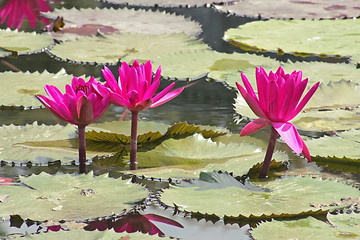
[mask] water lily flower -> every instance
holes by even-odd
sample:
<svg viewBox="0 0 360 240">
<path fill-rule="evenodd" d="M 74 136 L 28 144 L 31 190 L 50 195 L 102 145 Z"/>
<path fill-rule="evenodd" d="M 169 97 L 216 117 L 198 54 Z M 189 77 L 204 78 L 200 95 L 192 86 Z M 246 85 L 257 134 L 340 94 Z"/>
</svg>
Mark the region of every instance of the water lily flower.
<svg viewBox="0 0 360 240">
<path fill-rule="evenodd" d="M 42 21 L 45 24 L 49 24 L 50 20 L 44 17 L 41 17 L 41 12 L 47 12 L 52 10 L 46 0 L 5 0 L 0 7 L 0 22 L 2 25 L 7 17 L 7 27 L 13 27 L 19 29 L 21 26 L 24 18 L 27 17 L 29 23 L 32 28 L 35 28 L 38 20 Z"/>
<path fill-rule="evenodd" d="M 269 125 L 272 129 L 268 147 L 263 166 L 259 177 L 266 177 L 268 172 L 277 136 L 280 135 L 286 144 L 297 154 L 302 153 L 311 162 L 310 154 L 307 147 L 293 124 L 289 122 L 292 119 L 301 111 L 313 95 L 319 86 L 319 82 L 314 85 L 300 101 L 308 82 L 307 78 L 302 80 L 302 71 L 295 71 L 290 74 L 285 74 L 283 68 L 280 66 L 275 74 L 270 70 L 269 76 L 262 67 L 256 69 L 256 79 L 258 95 L 257 97 L 251 85 L 245 75 L 241 73 L 242 80 L 245 88 L 238 83 L 236 84 L 241 94 L 251 109 L 259 118 L 247 124 L 241 131 L 240 136 L 245 136 L 253 133 Z"/>
<path fill-rule="evenodd" d="M 65 87 L 66 93 L 62 94 L 59 89 L 54 86 L 46 85 L 44 88 L 49 97 L 42 95 L 35 96 L 56 116 L 60 119 L 78 126 L 79 142 L 79 159 L 81 167 L 85 167 L 86 157 L 85 127 L 102 116 L 108 108 L 110 104 L 110 97 L 103 93 L 107 91 L 105 86 L 100 83 L 92 76 L 88 82 L 86 82 L 81 78 L 73 77 L 72 84 Z M 80 172 L 84 172 L 85 170 L 81 168 Z"/>
<path fill-rule="evenodd" d="M 131 68 L 126 62 L 123 62 L 119 70 L 119 77 L 117 81 L 109 69 L 105 66 L 102 72 L 107 82 L 109 89 L 110 99 L 112 103 L 118 106 L 122 106 L 128 108 L 132 114 L 131 133 L 130 156 L 130 167 L 132 170 L 137 168 L 136 165 L 137 137 L 137 128 L 138 114 L 139 112 L 148 108 L 153 108 L 161 105 L 169 101 L 177 96 L 182 92 L 184 88 L 180 88 L 173 91 L 175 83 L 173 83 L 154 96 L 155 92 L 159 89 L 160 82 L 161 66 L 159 66 L 153 79 L 152 65 L 150 61 L 147 62 L 141 65 L 135 60 Z"/>
</svg>

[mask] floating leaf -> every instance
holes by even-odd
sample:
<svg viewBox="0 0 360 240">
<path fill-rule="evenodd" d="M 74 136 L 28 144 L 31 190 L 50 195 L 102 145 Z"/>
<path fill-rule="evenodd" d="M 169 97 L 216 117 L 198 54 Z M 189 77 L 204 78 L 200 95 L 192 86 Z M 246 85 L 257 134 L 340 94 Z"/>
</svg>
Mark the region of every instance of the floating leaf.
<svg viewBox="0 0 360 240">
<path fill-rule="evenodd" d="M 68 35 L 73 35 L 72 39 L 78 35 L 95 35 L 99 32 L 105 34 L 122 33 L 160 34 L 183 33 L 190 35 L 197 35 L 201 32 L 201 28 L 199 24 L 186 18 L 185 17 L 158 11 L 151 11 L 128 9 L 127 8 L 121 9 L 106 8 L 102 9 L 97 8 L 93 9 L 89 8 L 79 10 L 75 8 L 70 9 L 62 8 L 45 14 L 45 16 L 55 19 L 58 15 L 64 18 L 65 26 L 59 31 L 54 34 L 54 37 L 62 39 L 70 37 Z M 151 22 L 147 20 L 151 18 Z"/>
<path fill-rule="evenodd" d="M 273 51 L 277 52 L 279 49 L 283 52 L 292 54 L 296 56 L 303 56 L 303 57 L 316 55 L 323 56 L 340 56 L 344 57 L 360 55 L 360 52 L 357 47 L 360 41 L 358 36 L 360 33 L 359 27 L 360 19 L 324 20 L 277 20 L 271 19 L 268 21 L 256 21 L 247 23 L 237 28 L 230 29 L 225 32 L 224 39 L 229 41 L 230 43 L 249 50 L 258 51 Z M 267 37 L 259 37 L 260 31 L 262 36 Z"/>
<path fill-rule="evenodd" d="M 12 235 L 9 236 L 9 239 L 24 239 L 45 240 L 52 239 L 52 240 L 75 239 L 99 239 L 106 240 L 111 239 L 126 240 L 158 240 L 160 239 L 165 240 L 169 240 L 169 237 L 161 237 L 154 235 L 143 234 L 139 232 L 131 233 L 121 232 L 123 233 L 117 233 L 113 230 L 96 231 L 74 230 L 68 231 L 62 231 L 54 232 L 50 231 L 46 233 L 41 233 L 32 235 L 28 233 L 24 236 Z"/>
<path fill-rule="evenodd" d="M 345 238 L 356 239 L 360 236 L 359 226 L 360 214 L 351 213 L 353 214 L 342 214 L 334 215 L 328 214 L 328 218 L 331 224 L 314 219 L 316 218 L 310 217 L 304 219 L 292 221 L 279 221 L 273 220 L 273 221 L 260 224 L 257 228 L 250 230 L 252 237 L 257 240 L 268 239 L 270 234 L 275 239 L 314 239 L 318 239 L 321 235 L 321 239 L 334 240 Z"/>
<path fill-rule="evenodd" d="M 205 138 L 221 136 L 227 133 L 227 130 L 209 126 L 202 126 L 190 125 L 186 122 L 176 123 L 168 128 L 168 125 L 154 122 L 150 122 L 140 121 L 138 124 L 138 143 L 147 143 L 152 142 L 159 139 L 163 137 L 173 137 L 180 136 L 184 137 L 196 133 L 202 134 Z M 96 141 L 120 143 L 125 144 L 130 144 L 131 136 L 131 121 L 113 121 L 115 122 L 110 122 L 94 124 L 87 128 L 86 138 L 92 140 Z"/>
<path fill-rule="evenodd" d="M 1 41 L 0 46 L 0 56 L 4 56 L 13 54 L 18 55 L 28 54 L 33 53 L 40 52 L 49 47 L 53 44 L 52 38 L 47 34 L 39 34 L 33 33 L 19 32 L 16 30 L 13 31 L 9 29 L 4 30 L 0 30 L 0 37 Z"/>
<path fill-rule="evenodd" d="M 359 152 L 360 145 L 359 141 L 360 137 L 360 130 L 355 130 L 353 129 L 348 131 L 336 133 L 336 135 L 330 136 L 325 136 L 320 138 L 304 140 L 310 151 L 312 155 L 316 156 L 317 155 L 324 157 L 328 156 L 333 157 L 340 158 L 347 157 L 342 160 L 345 162 L 349 159 L 348 163 L 356 165 L 360 164 L 360 150 Z"/>
<path fill-rule="evenodd" d="M 147 197 L 148 191 L 139 185 L 130 183 L 120 178 L 116 179 L 109 178 L 106 174 L 96 177 L 91 173 L 79 175 L 60 174 L 50 175 L 43 172 L 39 175 L 32 175 L 28 177 L 19 177 L 22 182 L 34 188 L 32 189 L 24 187 L 12 186 L 0 186 L 0 193 L 9 195 L 5 203 L 0 203 L 1 217 L 9 218 L 9 215 L 17 214 L 25 218 L 30 218 L 36 220 L 51 220 L 55 221 L 64 220 L 81 220 L 103 216 L 108 216 L 114 213 L 119 213 L 126 209 L 133 208 L 137 203 Z"/>
<path fill-rule="evenodd" d="M 342 81 L 338 82 L 332 82 L 327 85 L 321 84 L 317 91 L 310 100 L 301 113 L 298 114 L 292 121 L 298 129 L 312 131 L 327 131 L 346 130 L 360 127 L 360 84 L 348 81 Z M 242 96 L 239 93 L 234 105 L 236 112 L 243 116 L 253 119 L 257 117 L 248 106 Z"/>
<path fill-rule="evenodd" d="M 161 56 L 182 50 L 197 49 L 206 49 L 208 46 L 196 38 L 188 36 L 182 33 L 174 34 L 163 34 L 159 35 L 143 34 L 137 34 L 119 34 L 102 36 L 80 37 L 76 40 L 70 40 L 54 46 L 49 52 L 52 55 L 63 60 L 70 60 L 80 62 L 113 63 L 113 64 L 119 61 L 125 61 L 131 64 L 134 60 L 138 60 L 141 63 L 150 60 L 154 60 Z"/>
<path fill-rule="evenodd" d="M 130 0 L 126 1 L 122 0 L 101 0 L 99 1 L 115 4 L 125 5 L 138 6 L 150 6 L 150 7 L 154 6 L 169 7 L 190 6 L 204 6 L 211 3 L 216 4 L 225 4 L 229 2 L 233 2 L 233 0 L 212 1 L 210 0 Z"/>
<path fill-rule="evenodd" d="M 230 143 L 226 144 L 213 142 L 211 139 L 205 139 L 199 134 L 180 139 L 170 139 L 166 140 L 152 150 L 145 152 L 138 152 L 138 160 L 140 168 L 152 168 L 150 169 L 140 169 L 135 171 L 131 171 L 132 174 L 163 178 L 164 179 L 170 178 L 174 179 L 185 178 L 195 178 L 199 176 L 200 172 L 210 172 L 219 170 L 233 172 L 235 176 L 240 176 L 247 173 L 248 169 L 255 164 L 263 161 L 264 155 L 260 148 L 253 144 L 243 143 Z M 287 161 L 288 158 L 286 154 L 282 152 L 275 152 L 273 158 L 279 161 Z"/>
<path fill-rule="evenodd" d="M 78 153 L 76 137 L 76 126 L 69 124 L 65 126 L 55 125 L 54 126 L 38 125 L 37 122 L 23 126 L 5 125 L 0 127 L 0 139 L 1 143 L 0 158 L 1 161 L 17 162 L 24 163 L 29 161 L 38 164 L 47 164 L 49 161 L 60 160 L 64 163 L 78 160 Z M 98 152 L 87 151 L 87 157 L 90 158 L 94 157 Z"/>
<path fill-rule="evenodd" d="M 335 0 L 323 1 L 312 1 L 290 0 L 279 0 L 274 2 L 270 1 L 254 0 L 250 0 L 246 1 L 242 1 L 237 4 L 220 5 L 216 6 L 218 10 L 226 12 L 230 11 L 230 12 L 241 16 L 256 17 L 260 16 L 263 18 L 273 18 L 302 19 L 304 18 L 309 19 L 332 18 L 347 18 L 358 17 L 360 13 L 358 4 L 351 0 L 340 1 Z"/>
<path fill-rule="evenodd" d="M 41 73 L 37 72 L 32 73 L 28 72 L 23 73 L 21 72 L 4 72 L 0 73 L 0 83 L 3 88 L 8 90 L 2 92 L 0 96 L 0 100 L 1 108 L 9 108 L 14 107 L 26 109 L 36 108 L 43 107 L 42 103 L 33 95 L 37 94 L 41 94 L 46 95 L 44 88 L 46 84 L 57 86 L 61 91 L 65 91 L 65 85 L 71 83 L 73 76 L 66 74 L 65 70 L 61 69 L 57 74 L 48 73 L 45 69 L 45 71 Z"/>
<path fill-rule="evenodd" d="M 311 207 L 309 203 L 314 201 L 327 203 L 325 202 L 337 201 L 344 197 L 359 197 L 360 193 L 357 189 L 337 181 L 329 180 L 314 179 L 310 176 L 304 177 L 299 176 L 297 177 L 289 177 L 265 183 L 257 183 L 262 187 L 271 190 L 270 192 L 255 192 L 244 189 L 233 187 L 222 189 L 197 191 L 197 187 L 182 187 L 172 186 L 164 191 L 159 199 L 164 203 L 170 206 L 174 203 L 178 206 L 180 210 L 193 211 L 198 211 L 202 213 L 215 214 L 220 217 L 225 215 L 230 216 L 236 216 L 240 215 L 249 216 L 250 214 L 257 215 L 267 214 L 265 215 L 286 213 L 289 214 L 295 214 L 311 210 L 320 210 L 317 208 Z M 326 207 L 325 210 L 331 208 L 335 207 Z"/>
<path fill-rule="evenodd" d="M 332 157 L 328 156 L 329 157 L 312 156 L 312 162 L 314 162 L 319 166 L 323 166 L 330 170 L 335 171 L 349 172 L 356 173 L 360 174 L 360 159 L 353 159 L 344 157 L 340 158 L 336 157 Z"/>
<path fill-rule="evenodd" d="M 256 65 L 257 66 L 262 66 L 266 68 L 277 68 L 279 64 L 278 61 L 265 57 L 244 53 L 235 53 L 229 54 L 216 52 L 211 50 L 203 49 L 202 50 L 184 51 L 161 56 L 157 59 L 156 59 L 154 63 L 162 66 L 162 75 L 164 76 L 180 78 L 194 78 L 206 73 L 209 73 L 209 77 L 220 81 L 224 81 L 224 78 L 229 74 L 236 72 L 241 71 L 248 75 L 254 75 Z M 236 88 L 235 81 L 226 81 L 231 86 Z M 238 74 L 238 78 L 236 82 L 240 80 L 240 74 Z"/>
<path fill-rule="evenodd" d="M 326 216 L 328 212 L 327 210 L 321 210 L 313 211 L 311 210 L 309 211 L 296 214 L 276 214 L 266 215 L 264 214 L 260 216 L 257 216 L 251 215 L 248 217 L 241 215 L 234 217 L 225 216 L 224 219 L 224 223 L 227 224 L 232 224 L 236 223 L 240 226 L 245 226 L 243 225 L 249 224 L 252 228 L 256 227 L 260 223 L 265 221 L 280 220 L 296 220 L 306 218 L 310 216 L 325 222 L 327 220 Z"/>
</svg>

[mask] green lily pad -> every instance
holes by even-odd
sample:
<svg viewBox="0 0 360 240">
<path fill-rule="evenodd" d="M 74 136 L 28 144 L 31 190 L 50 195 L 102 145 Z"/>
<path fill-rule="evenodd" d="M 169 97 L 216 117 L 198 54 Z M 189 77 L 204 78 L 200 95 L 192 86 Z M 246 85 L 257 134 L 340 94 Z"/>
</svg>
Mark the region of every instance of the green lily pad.
<svg viewBox="0 0 360 240">
<path fill-rule="evenodd" d="M 11 215 L 17 214 L 24 218 L 28 218 L 41 221 L 46 220 L 60 221 L 61 220 L 81 220 L 103 216 L 109 216 L 115 213 L 119 213 L 126 209 L 128 210 L 132 208 L 140 201 L 147 197 L 148 191 L 143 187 L 139 185 L 130 183 L 120 178 L 116 179 L 109 178 L 107 174 L 96 177 L 91 173 L 79 175 L 60 174 L 52 175 L 43 172 L 38 175 L 32 175 L 28 177 L 20 177 L 20 181 L 33 188 L 22 186 L 0 186 L 0 193 L 9 195 L 5 202 L 0 204 L 1 216 L 7 218 Z"/>
<path fill-rule="evenodd" d="M 186 122 L 175 123 L 175 124 L 169 127 L 168 125 L 160 123 L 152 122 L 138 121 L 138 144 L 152 142 L 164 137 L 183 137 L 197 133 L 202 134 L 205 138 L 214 137 L 220 136 L 228 133 L 228 130 L 210 126 L 202 126 L 190 125 Z M 110 142 L 126 144 L 130 144 L 131 138 L 131 121 L 112 121 L 114 122 L 96 123 L 87 128 L 86 138 L 91 140 L 105 142 Z"/>
<path fill-rule="evenodd" d="M 275 68 L 279 65 L 278 61 L 265 57 L 244 53 L 234 53 L 230 54 L 217 52 L 205 49 L 199 50 L 183 51 L 161 56 L 157 59 L 156 59 L 154 63 L 162 66 L 162 75 L 164 76 L 180 78 L 194 78 L 209 72 L 209 77 L 222 82 L 226 76 L 236 71 L 241 71 L 249 75 L 253 75 L 256 66 L 261 66 L 265 68 Z M 235 81 L 232 82 L 226 81 L 232 87 L 236 87 Z M 240 80 L 240 73 L 239 78 Z"/>
<path fill-rule="evenodd" d="M 359 84 L 348 81 L 342 81 L 338 82 L 332 82 L 327 85 L 321 84 L 319 88 L 304 108 L 302 112 L 297 115 L 292 121 L 298 129 L 312 131 L 326 131 L 347 130 L 353 128 L 360 128 L 360 88 Z M 242 96 L 239 93 L 234 105 L 236 112 L 241 115 L 253 119 L 257 117 L 248 106 Z"/>
<path fill-rule="evenodd" d="M 116 233 L 114 230 L 96 231 L 74 230 L 64 231 L 52 232 L 50 231 L 46 233 L 33 234 L 29 234 L 29 233 L 24 236 L 19 236 L 13 235 L 9 236 L 9 239 L 24 239 L 45 240 L 52 239 L 52 240 L 75 239 L 86 239 L 90 240 L 91 239 L 95 240 L 99 239 L 104 240 L 112 240 L 116 239 L 121 240 L 159 240 L 157 239 L 169 240 L 169 237 L 160 237 L 157 235 L 153 235 L 143 234 L 139 232 L 131 233 L 124 232 L 120 233 Z"/>
<path fill-rule="evenodd" d="M 359 226 L 360 214 L 351 213 L 353 214 L 342 214 L 334 215 L 328 214 L 329 223 L 317 220 L 313 217 L 309 217 L 305 219 L 289 221 L 279 221 L 273 220 L 273 221 L 260 224 L 257 228 L 250 230 L 252 237 L 257 240 L 268 239 L 270 234 L 275 239 L 301 239 L 305 240 L 320 239 L 332 240 L 345 239 L 358 239 L 360 235 Z"/>
<path fill-rule="evenodd" d="M 358 27 L 360 19 L 324 20 L 277 20 L 271 19 L 268 21 L 256 21 L 244 24 L 237 28 L 230 29 L 225 32 L 224 39 L 235 45 L 248 50 L 259 51 L 263 52 L 270 51 L 290 53 L 296 56 L 303 56 L 303 57 L 316 55 L 321 56 L 350 57 L 348 56 L 360 55 L 360 53 L 357 47 L 360 41 L 359 37 L 360 31 Z M 261 35 L 267 37 L 259 37 L 259 31 Z"/>
<path fill-rule="evenodd" d="M 13 54 L 17 55 L 21 55 L 33 53 L 40 52 L 49 47 L 54 43 L 52 39 L 49 34 L 40 34 L 32 33 L 20 32 L 16 30 L 13 31 L 9 29 L 4 30 L 0 30 L 0 37 L 1 41 L 0 46 L 1 51 L 0 53 L 0 57 L 9 55 Z"/>
<path fill-rule="evenodd" d="M 22 163 L 31 162 L 37 164 L 46 164 L 50 161 L 59 160 L 64 163 L 68 163 L 74 161 L 78 161 L 78 152 L 76 135 L 76 126 L 69 124 L 65 126 L 55 125 L 54 126 L 38 125 L 36 121 L 32 124 L 28 124 L 24 126 L 6 125 L 0 127 L 0 139 L 1 141 L 0 160 L 9 162 Z M 93 151 L 95 152 L 87 150 L 87 157 L 90 158 L 94 157 L 102 152 Z"/>
<path fill-rule="evenodd" d="M 121 9 L 106 8 L 102 9 L 97 8 L 80 9 L 73 8 L 71 9 L 61 8 L 43 15 L 54 19 L 58 16 L 62 16 L 64 18 L 65 26 L 60 31 L 53 33 L 53 37 L 59 39 L 75 38 L 80 35 L 96 35 L 98 31 L 104 34 L 134 33 L 149 34 L 160 34 L 183 33 L 190 35 L 198 35 L 201 31 L 201 26 L 197 23 L 189 19 L 182 16 L 178 16 L 158 11 L 151 11 L 128 9 L 127 8 Z M 151 18 L 151 22 L 147 20 Z"/>
<path fill-rule="evenodd" d="M 166 179 L 197 178 L 201 172 L 210 172 L 219 170 L 233 172 L 235 176 L 240 176 L 246 174 L 251 167 L 255 164 L 263 161 L 265 153 L 260 148 L 253 144 L 245 143 L 230 143 L 226 144 L 213 142 L 211 139 L 205 139 L 199 134 L 180 139 L 170 139 L 166 140 L 152 150 L 145 152 L 138 152 L 137 158 L 140 168 L 150 168 L 148 169 L 141 169 L 129 172 L 133 174 Z M 288 161 L 288 155 L 282 152 L 275 152 L 273 158 L 279 161 Z"/>
<path fill-rule="evenodd" d="M 14 107 L 22 109 L 29 109 L 43 107 L 43 104 L 33 95 L 38 94 L 46 95 L 44 88 L 44 85 L 49 84 L 58 87 L 61 91 L 65 90 L 65 85 L 71 83 L 73 76 L 66 74 L 65 70 L 61 69 L 57 74 L 48 73 L 45 69 L 45 71 L 41 73 L 37 72 L 32 73 L 28 72 L 23 73 L 21 72 L 4 72 L 0 73 L 0 83 L 6 91 L 3 91 L 0 97 L 0 102 L 1 108 L 10 108 Z"/>
<path fill-rule="evenodd" d="M 273 1 L 251 0 L 245 0 L 237 4 L 221 5 L 216 6 L 217 9 L 223 12 L 230 12 L 241 16 L 256 17 L 260 16 L 263 18 L 271 18 L 302 19 L 304 18 L 309 19 L 332 18 L 350 18 L 359 16 L 359 7 L 357 3 L 351 0 L 340 1 L 335 0 L 321 1 L 282 0 L 271 2 Z"/>
<path fill-rule="evenodd" d="M 183 33 L 154 35 L 152 34 L 143 34 L 133 33 L 131 34 L 119 34 L 100 36 L 80 37 L 76 40 L 67 41 L 56 45 L 48 52 L 55 57 L 64 60 L 70 60 L 80 62 L 84 62 L 109 63 L 115 64 L 119 61 L 125 61 L 131 64 L 134 60 L 138 60 L 141 63 L 150 60 L 154 61 L 160 56 L 175 52 L 179 49 L 185 50 L 194 49 L 205 49 L 209 47 L 201 41 L 193 37 L 188 36 Z"/>
<path fill-rule="evenodd" d="M 265 215 L 286 213 L 289 214 L 295 214 L 311 210 L 315 211 L 320 209 L 315 207 L 310 207 L 310 202 L 314 201 L 327 203 L 328 202 L 337 201 L 344 197 L 359 197 L 360 193 L 358 189 L 352 187 L 340 182 L 332 180 L 328 180 L 314 179 L 310 176 L 305 177 L 300 176 L 296 177 L 289 177 L 265 183 L 257 183 L 262 187 L 271 190 L 270 192 L 255 192 L 236 187 L 231 187 L 223 189 L 210 190 L 204 190 L 200 191 L 195 187 L 184 187 L 172 186 L 164 191 L 159 199 L 165 204 L 170 206 L 176 204 L 180 210 L 184 210 L 193 212 L 198 211 L 202 213 L 215 214 L 218 216 L 236 216 L 241 215 L 246 216 L 267 214 Z M 335 207 L 326 207 L 323 209 L 330 209 Z"/>
<path fill-rule="evenodd" d="M 310 153 L 315 156 L 318 155 L 322 157 L 328 157 L 326 156 L 341 158 L 345 157 L 350 159 L 350 160 L 355 162 L 360 163 L 360 152 L 358 151 L 360 147 L 359 138 L 360 140 L 360 130 L 355 130 L 353 129 L 348 131 L 336 133 L 336 135 L 332 136 L 325 136 L 320 138 L 304 140 L 309 149 Z M 343 160 L 346 161 L 346 159 Z"/>
<path fill-rule="evenodd" d="M 115 4 L 125 5 L 136 6 L 147 6 L 154 7 L 152 6 L 170 7 L 191 6 L 204 6 L 211 3 L 216 4 L 225 4 L 229 2 L 233 2 L 233 0 L 212 1 L 210 0 L 126 0 L 128 1 L 120 0 L 101 0 L 99 1 Z"/>
</svg>

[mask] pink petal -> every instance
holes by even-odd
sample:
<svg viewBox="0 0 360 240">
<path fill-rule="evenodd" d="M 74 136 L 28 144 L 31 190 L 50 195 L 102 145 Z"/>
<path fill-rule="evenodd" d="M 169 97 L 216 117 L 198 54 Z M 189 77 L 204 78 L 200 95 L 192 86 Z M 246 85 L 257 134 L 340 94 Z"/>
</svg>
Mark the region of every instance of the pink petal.
<svg viewBox="0 0 360 240">
<path fill-rule="evenodd" d="M 259 105 L 257 99 L 255 99 L 249 95 L 245 89 L 239 84 L 236 81 L 236 84 L 241 94 L 249 106 L 256 115 L 261 118 L 267 118 L 263 111 Z"/>
<path fill-rule="evenodd" d="M 128 109 L 132 112 L 137 112 L 147 109 L 151 106 L 153 102 L 149 99 L 142 101 L 138 103 L 133 107 L 132 107 Z"/>
<path fill-rule="evenodd" d="M 264 112 L 268 112 L 269 102 L 269 85 L 268 87 L 269 82 L 268 77 L 265 71 L 261 66 L 260 68 L 256 68 L 256 77 L 257 87 L 258 93 L 259 105 Z"/>
<path fill-rule="evenodd" d="M 151 108 L 153 108 L 161 105 L 171 100 L 180 94 L 184 89 L 185 88 L 181 88 L 177 89 L 169 93 L 168 93 L 159 100 L 155 102 L 151 105 Z"/>
<path fill-rule="evenodd" d="M 110 104 L 110 98 L 109 96 L 105 96 L 96 107 L 94 110 L 94 121 L 100 118 L 106 111 L 109 108 Z"/>
<path fill-rule="evenodd" d="M 76 95 L 76 94 L 71 86 L 67 84 L 65 87 L 66 94 L 68 94 L 75 97 Z"/>
<path fill-rule="evenodd" d="M 320 83 L 321 82 L 319 82 L 315 84 L 304 97 L 296 108 L 295 112 L 294 112 L 292 117 L 295 117 L 304 107 L 313 95 L 317 89 Z"/>
<path fill-rule="evenodd" d="M 158 101 L 168 93 L 172 90 L 175 84 L 176 83 L 173 83 L 171 84 L 167 87 L 164 89 L 154 97 L 151 99 L 155 104 Z"/>
<path fill-rule="evenodd" d="M 268 114 L 271 121 L 279 121 L 280 114 L 279 97 L 279 89 L 277 83 L 274 81 L 270 81 L 269 85 L 270 91 L 269 106 L 269 110 Z"/>
<path fill-rule="evenodd" d="M 105 65 L 103 70 L 102 68 L 102 72 L 104 77 L 109 85 L 110 89 L 112 89 L 114 92 L 121 93 L 121 90 L 115 78 L 110 70 L 109 70 Z"/>
<path fill-rule="evenodd" d="M 111 103 L 112 103 L 118 106 L 127 107 L 127 108 L 130 107 L 130 103 L 120 95 L 116 93 L 112 93 L 111 91 L 110 95 L 110 99 Z"/>
<path fill-rule="evenodd" d="M 157 90 L 160 84 L 160 81 L 156 81 L 149 86 L 148 87 L 145 93 L 142 98 L 144 100 L 152 98 L 155 93 Z"/>
<path fill-rule="evenodd" d="M 153 83 L 159 81 L 161 74 L 161 65 L 160 65 L 157 70 L 154 77 L 153 82 Z"/>
<path fill-rule="evenodd" d="M 136 105 L 139 101 L 140 100 L 138 92 L 135 90 L 131 90 L 127 95 L 131 106 L 132 106 Z"/>
<path fill-rule="evenodd" d="M 303 154 L 305 158 L 307 158 L 310 163 L 311 161 L 311 157 L 308 149 L 304 141 L 303 142 L 303 138 L 302 141 L 303 147 L 302 154 Z"/>
<path fill-rule="evenodd" d="M 52 100 L 47 98 L 44 96 L 36 95 L 37 98 L 57 117 L 62 120 L 66 121 L 70 123 L 75 124 L 75 123 L 73 120 L 72 114 L 69 111 L 64 105 L 59 106 L 58 103 Z"/>
<path fill-rule="evenodd" d="M 240 136 L 244 136 L 249 135 L 269 125 L 269 123 L 266 119 L 262 118 L 258 118 L 247 124 L 242 130 L 240 134 Z"/>
<path fill-rule="evenodd" d="M 78 120 L 79 120 L 79 125 L 85 126 L 89 124 L 93 121 L 94 117 L 94 113 L 92 104 L 88 97 L 84 96 L 81 96 L 77 101 L 76 107 Z"/>
<path fill-rule="evenodd" d="M 246 74 L 241 73 L 241 77 L 244 85 L 247 91 L 247 93 L 255 99 L 258 99 L 253 89 L 246 76 L 244 75 Z"/>
<path fill-rule="evenodd" d="M 62 102 L 63 100 L 63 95 L 55 86 L 47 85 L 44 88 L 46 93 L 47 93 L 50 98 L 56 102 Z"/>
<path fill-rule="evenodd" d="M 149 61 L 145 63 L 144 68 L 145 74 L 145 78 L 150 86 L 151 83 L 152 77 L 152 66 L 151 61 Z"/>
<path fill-rule="evenodd" d="M 285 142 L 295 153 L 299 154 L 302 152 L 303 148 L 302 139 L 293 124 L 289 122 L 272 122 L 272 124 L 275 129 L 279 134 Z"/>
<path fill-rule="evenodd" d="M 165 223 L 169 225 L 176 226 L 182 228 L 184 228 L 181 224 L 173 220 L 159 215 L 153 214 L 147 214 L 143 215 L 145 217 L 149 220 L 159 222 Z"/>
</svg>

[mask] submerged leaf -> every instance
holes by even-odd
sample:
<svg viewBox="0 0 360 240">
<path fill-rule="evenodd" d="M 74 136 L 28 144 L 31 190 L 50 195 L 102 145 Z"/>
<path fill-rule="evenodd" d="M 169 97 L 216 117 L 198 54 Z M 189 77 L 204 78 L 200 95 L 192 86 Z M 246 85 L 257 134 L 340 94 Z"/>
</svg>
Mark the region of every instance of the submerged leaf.
<svg viewBox="0 0 360 240">
<path fill-rule="evenodd" d="M 277 52 L 279 48 L 283 52 L 292 54 L 296 56 L 312 56 L 316 55 L 324 57 L 328 56 L 343 57 L 355 56 L 360 55 L 358 48 L 360 31 L 358 27 L 360 19 L 324 20 L 316 20 L 312 21 L 306 20 L 279 20 L 271 19 L 268 21 L 256 21 L 247 23 L 237 28 L 230 29 L 225 32 L 224 39 L 228 41 L 232 44 L 248 50 L 259 51 L 273 51 Z M 258 37 L 260 33 L 267 38 Z"/>
<path fill-rule="evenodd" d="M 64 17 L 65 27 L 52 35 L 58 39 L 71 38 L 70 34 L 74 38 L 78 35 L 95 35 L 99 32 L 105 34 L 122 33 L 160 34 L 183 33 L 190 35 L 197 35 L 201 32 L 201 28 L 199 24 L 185 17 L 158 11 L 148 11 L 139 9 L 137 10 L 124 8 L 124 9 L 103 8 L 103 9 L 98 8 L 79 9 L 74 8 L 70 9 L 63 8 L 59 9 L 55 9 L 55 11 L 44 14 L 46 16 L 54 19 L 58 16 Z M 147 20 L 151 18 L 151 22 Z"/>
<path fill-rule="evenodd" d="M 51 220 L 55 221 L 66 220 L 80 220 L 102 216 L 108 216 L 116 212 L 120 213 L 125 209 L 131 209 L 140 201 L 147 197 L 149 191 L 137 184 L 132 184 L 125 180 L 109 178 L 106 174 L 96 177 L 91 173 L 79 175 L 57 174 L 53 176 L 42 172 L 40 175 L 32 175 L 28 177 L 19 177 L 22 182 L 34 188 L 32 189 L 24 187 L 10 186 L 0 186 L 0 194 L 7 194 L 10 196 L 5 203 L 0 204 L 1 216 L 6 218 L 10 215 L 17 214 L 25 218 L 29 218 L 39 220 Z"/>
<path fill-rule="evenodd" d="M 13 31 L 9 29 L 4 30 L 0 30 L 0 40 L 1 38 L 0 47 L 0 57 L 3 56 L 12 55 L 10 54 L 20 55 L 33 53 L 40 52 L 49 47 L 53 44 L 52 38 L 47 34 L 37 34 L 33 33 L 19 32 L 16 30 Z"/>
<path fill-rule="evenodd" d="M 63 60 L 70 60 L 80 62 L 95 62 L 99 64 L 111 63 L 114 64 L 120 61 L 125 61 L 130 64 L 135 60 L 141 63 L 145 62 L 149 60 L 154 61 L 160 56 L 172 53 L 177 51 L 180 49 L 184 50 L 195 49 L 205 49 L 209 47 L 201 41 L 193 37 L 188 36 L 182 33 L 154 35 L 150 34 L 128 33 L 130 34 L 117 34 L 101 36 L 81 37 L 75 40 L 70 40 L 54 46 L 48 53 Z"/>
<path fill-rule="evenodd" d="M 297 176 L 299 177 L 288 177 L 273 181 L 262 183 L 257 183 L 261 187 L 272 190 L 269 192 L 256 192 L 234 187 L 230 187 L 222 189 L 197 191 L 195 187 L 184 187 L 172 186 L 164 191 L 159 199 L 165 204 L 170 206 L 174 203 L 178 206 L 180 210 L 191 211 L 191 212 L 198 211 L 202 213 L 215 214 L 220 217 L 225 215 L 230 216 L 236 216 L 241 215 L 245 216 L 266 214 L 266 215 L 287 213 L 288 214 L 296 214 L 311 210 L 315 211 L 320 209 L 310 206 L 310 203 L 314 201 L 326 203 L 333 201 L 337 201 L 344 197 L 360 197 L 360 193 L 357 189 L 340 182 L 329 180 L 314 179 L 310 176 L 306 177 Z M 324 207 L 323 210 L 332 209 L 337 207 Z"/>
<path fill-rule="evenodd" d="M 155 141 L 161 138 L 172 137 L 185 137 L 197 133 L 202 134 L 206 138 L 215 137 L 223 135 L 229 132 L 225 129 L 221 129 L 216 127 L 206 126 L 202 126 L 190 125 L 186 122 L 175 123 L 175 124 L 169 127 L 168 125 L 160 123 L 152 122 L 139 121 L 138 126 L 138 138 L 137 140 L 139 144 L 143 143 L 147 143 Z M 92 124 L 91 127 L 86 128 L 92 131 L 87 131 L 86 138 L 91 140 L 105 142 L 110 142 L 126 144 L 130 144 L 131 136 L 131 121 L 115 121 L 113 122 L 109 122 L 96 124 Z"/>
</svg>

